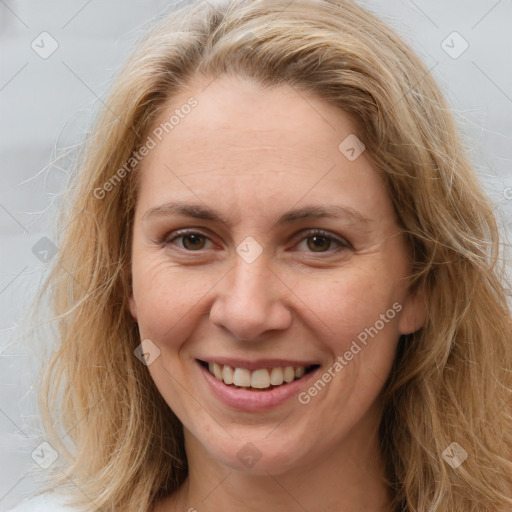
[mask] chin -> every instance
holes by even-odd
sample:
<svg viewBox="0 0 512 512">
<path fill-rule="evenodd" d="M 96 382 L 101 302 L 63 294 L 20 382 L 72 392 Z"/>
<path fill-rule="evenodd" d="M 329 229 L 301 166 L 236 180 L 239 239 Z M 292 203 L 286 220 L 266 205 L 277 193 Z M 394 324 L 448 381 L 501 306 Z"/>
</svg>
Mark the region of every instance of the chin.
<svg viewBox="0 0 512 512">
<path fill-rule="evenodd" d="M 276 439 L 265 439 L 259 436 L 251 440 L 250 436 L 246 436 L 242 442 L 233 437 L 222 443 L 216 443 L 211 448 L 205 447 L 212 457 L 219 463 L 234 471 L 257 475 L 280 474 L 288 471 L 299 465 L 299 460 L 305 449 L 299 439 L 297 447 Z"/>
</svg>

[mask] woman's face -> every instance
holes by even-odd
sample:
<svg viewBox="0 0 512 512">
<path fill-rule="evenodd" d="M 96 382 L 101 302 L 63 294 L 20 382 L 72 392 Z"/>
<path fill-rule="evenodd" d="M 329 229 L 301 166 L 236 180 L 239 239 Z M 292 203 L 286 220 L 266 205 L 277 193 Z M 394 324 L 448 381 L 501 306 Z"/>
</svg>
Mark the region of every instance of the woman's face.
<svg viewBox="0 0 512 512">
<path fill-rule="evenodd" d="M 366 153 L 354 137 L 355 128 L 347 115 L 316 98 L 285 85 L 266 90 L 247 80 L 225 77 L 195 85 L 175 98 L 153 127 L 154 146 L 143 160 L 133 233 L 131 312 L 138 324 L 146 352 L 150 352 L 148 370 L 163 397 L 184 425 L 188 455 L 246 471 L 278 473 L 336 455 L 366 449 L 378 422 L 378 396 L 390 371 L 399 335 L 416 331 L 425 319 L 421 299 L 408 293 L 410 259 L 387 192 Z M 173 124 L 158 128 L 174 114 Z"/>
</svg>

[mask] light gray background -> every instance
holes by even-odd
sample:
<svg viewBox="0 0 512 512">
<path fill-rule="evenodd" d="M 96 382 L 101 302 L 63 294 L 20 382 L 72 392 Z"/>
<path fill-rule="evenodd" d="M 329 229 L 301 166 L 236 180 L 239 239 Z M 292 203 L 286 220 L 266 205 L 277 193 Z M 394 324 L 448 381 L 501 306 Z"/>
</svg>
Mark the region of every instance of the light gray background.
<svg viewBox="0 0 512 512">
<path fill-rule="evenodd" d="M 135 42 L 151 25 L 153 18 L 172 7 L 174 2 L 105 0 L 0 0 L 0 308 L 0 510 L 6 510 L 37 488 L 36 480 L 27 472 L 34 464 L 30 454 L 38 444 L 35 436 L 40 435 L 34 377 L 40 366 L 40 354 L 20 340 L 21 327 L 26 326 L 27 307 L 50 263 L 41 262 L 31 249 L 44 236 L 51 238 L 54 234 L 53 219 L 58 196 L 65 185 L 70 161 L 96 110 L 105 98 L 105 91 Z M 512 31 L 512 0 L 368 0 L 360 3 L 381 14 L 415 47 L 443 88 L 459 120 L 474 162 L 496 207 L 496 212 L 508 237 L 512 228 L 512 188 L 511 156 L 512 152 Z M 30 47 L 45 30 L 59 43 L 57 50 L 44 60 Z M 451 54 L 462 48 L 463 40 L 448 35 L 458 32 L 470 46 L 459 58 L 453 58 L 443 49 L 442 42 L 454 47 Z M 47 347 L 52 340 L 36 340 Z"/>
</svg>

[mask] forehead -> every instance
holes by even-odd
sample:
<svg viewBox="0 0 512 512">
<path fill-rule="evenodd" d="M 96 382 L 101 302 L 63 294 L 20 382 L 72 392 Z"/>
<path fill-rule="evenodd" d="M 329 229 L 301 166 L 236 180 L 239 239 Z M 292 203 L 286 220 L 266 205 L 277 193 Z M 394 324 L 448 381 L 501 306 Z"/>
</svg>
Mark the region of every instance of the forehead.
<svg viewBox="0 0 512 512">
<path fill-rule="evenodd" d="M 197 160 L 214 152 L 222 151 L 227 160 L 231 153 L 256 151 L 262 155 L 266 153 L 281 154 L 285 158 L 300 160 L 304 153 L 321 163 L 337 152 L 339 142 L 349 135 L 355 133 L 355 125 L 344 112 L 303 91 L 298 90 L 287 84 L 266 88 L 248 79 L 222 76 L 210 82 L 199 81 L 174 97 L 154 125 L 161 126 L 175 113 L 174 120 L 178 122 L 170 129 L 166 140 L 169 145 L 174 144 L 176 151 L 173 157 L 175 163 L 192 156 Z M 192 96 L 198 104 L 187 114 L 180 114 Z"/>
<path fill-rule="evenodd" d="M 187 198 L 223 202 L 226 207 L 241 207 L 243 203 L 250 203 L 253 207 L 268 208 L 268 201 L 282 200 L 284 206 L 299 202 L 302 195 L 305 199 L 326 202 L 336 198 L 349 206 L 356 206 L 358 202 L 378 202 L 379 196 L 386 195 L 382 181 L 364 152 L 352 162 L 339 148 L 348 137 L 355 137 L 356 127 L 347 114 L 312 95 L 286 85 L 264 88 L 249 80 L 231 77 L 220 77 L 211 82 L 205 81 L 197 82 L 172 98 L 152 127 L 151 134 L 160 129 L 161 139 L 143 160 L 139 198 L 148 208 L 158 201 Z M 196 105 L 192 108 L 185 108 L 191 97 Z"/>
</svg>

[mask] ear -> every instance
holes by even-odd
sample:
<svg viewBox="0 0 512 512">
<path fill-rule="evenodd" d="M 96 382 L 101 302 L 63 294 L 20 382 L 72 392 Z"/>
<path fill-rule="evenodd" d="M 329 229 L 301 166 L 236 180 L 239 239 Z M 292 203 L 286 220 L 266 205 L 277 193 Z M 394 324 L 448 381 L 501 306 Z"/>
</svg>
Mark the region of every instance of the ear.
<svg viewBox="0 0 512 512">
<path fill-rule="evenodd" d="M 136 322 L 138 322 L 137 309 L 137 307 L 136 302 L 134 297 L 133 292 L 132 292 L 129 298 L 129 309 L 131 314 L 135 321 Z"/>
<path fill-rule="evenodd" d="M 401 314 L 398 327 L 399 327 L 400 334 L 405 335 L 413 333 L 420 329 L 425 323 L 427 315 L 427 309 L 423 294 L 418 290 L 413 292 L 409 292 L 403 304 L 403 308 Z"/>
<path fill-rule="evenodd" d="M 136 302 L 134 296 L 132 275 L 130 262 L 124 265 L 122 272 L 122 277 L 125 289 L 129 294 L 128 302 L 130 314 L 136 322 L 138 322 L 137 307 Z"/>
</svg>

